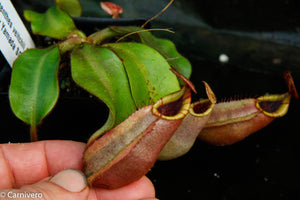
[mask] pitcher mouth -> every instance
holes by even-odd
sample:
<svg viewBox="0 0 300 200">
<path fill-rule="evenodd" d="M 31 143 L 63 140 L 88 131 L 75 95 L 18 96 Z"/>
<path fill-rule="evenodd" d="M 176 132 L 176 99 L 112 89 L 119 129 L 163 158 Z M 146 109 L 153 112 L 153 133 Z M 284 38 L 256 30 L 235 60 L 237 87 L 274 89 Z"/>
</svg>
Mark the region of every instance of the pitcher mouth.
<svg viewBox="0 0 300 200">
<path fill-rule="evenodd" d="M 258 98 L 257 97 L 256 103 L 256 107 L 266 115 L 270 117 L 281 117 L 285 115 L 287 113 L 291 96 L 289 93 L 283 93 L 285 94 L 277 95 L 276 94 L 270 95 L 265 95 Z"/>
<path fill-rule="evenodd" d="M 214 104 L 208 99 L 202 99 L 197 102 L 193 103 L 192 103 L 189 111 L 191 115 L 198 117 L 200 117 L 208 115 L 213 110 Z"/>
<path fill-rule="evenodd" d="M 170 120 L 176 120 L 184 118 L 188 113 L 191 105 L 191 92 L 189 88 L 185 87 L 184 87 L 179 91 L 171 94 L 164 97 L 160 99 L 153 105 L 153 109 L 152 110 L 153 114 L 163 119 Z"/>
<path fill-rule="evenodd" d="M 256 105 L 256 107 L 266 115 L 273 118 L 277 117 L 281 117 L 285 115 L 287 113 L 292 95 L 294 98 L 298 98 L 299 96 L 292 77 L 290 72 L 285 70 L 284 74 L 284 78 L 288 88 L 288 92 L 287 92 L 283 94 L 277 94 L 265 95 L 257 98 Z"/>
</svg>

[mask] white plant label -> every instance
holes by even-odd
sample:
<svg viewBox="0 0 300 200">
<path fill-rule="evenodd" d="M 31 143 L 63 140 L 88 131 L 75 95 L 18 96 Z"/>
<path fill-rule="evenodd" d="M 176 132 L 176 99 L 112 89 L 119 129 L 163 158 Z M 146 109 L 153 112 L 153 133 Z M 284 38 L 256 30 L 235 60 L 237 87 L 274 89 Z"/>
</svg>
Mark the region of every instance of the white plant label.
<svg viewBox="0 0 300 200">
<path fill-rule="evenodd" d="M 13 6 L 10 0 L 0 0 L 0 48 L 2 53 L 6 59 L 8 63 L 12 66 L 17 57 L 28 48 L 34 48 L 35 46 L 33 41 L 31 37 L 19 16 L 17 12 Z"/>
</svg>

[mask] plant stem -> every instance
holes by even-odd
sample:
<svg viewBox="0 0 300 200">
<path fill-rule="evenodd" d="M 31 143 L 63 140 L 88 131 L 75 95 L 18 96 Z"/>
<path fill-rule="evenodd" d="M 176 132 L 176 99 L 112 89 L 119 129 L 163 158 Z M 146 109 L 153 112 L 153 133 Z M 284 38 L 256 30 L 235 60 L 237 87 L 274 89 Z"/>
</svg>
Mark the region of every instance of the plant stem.
<svg viewBox="0 0 300 200">
<path fill-rule="evenodd" d="M 114 36 L 118 36 L 119 35 L 118 33 L 114 31 L 109 28 L 104 28 L 106 29 L 103 29 L 89 36 L 88 35 L 87 41 L 92 44 L 96 45 L 100 44 L 103 40 L 114 37 Z"/>
<path fill-rule="evenodd" d="M 30 129 L 31 142 L 39 141 L 38 140 L 37 130 L 36 126 L 31 126 Z"/>
</svg>

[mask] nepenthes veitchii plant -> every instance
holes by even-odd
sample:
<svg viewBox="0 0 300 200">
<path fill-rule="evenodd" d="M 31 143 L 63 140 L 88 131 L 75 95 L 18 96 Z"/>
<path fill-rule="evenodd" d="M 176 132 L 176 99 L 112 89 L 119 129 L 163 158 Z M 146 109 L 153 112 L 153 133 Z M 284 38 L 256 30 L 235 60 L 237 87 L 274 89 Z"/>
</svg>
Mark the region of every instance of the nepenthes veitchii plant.
<svg viewBox="0 0 300 200">
<path fill-rule="evenodd" d="M 191 73 L 191 65 L 188 60 L 178 53 L 175 46 L 171 41 L 155 37 L 151 32 L 157 30 L 130 26 L 123 27 L 119 26 L 108 27 L 88 36 L 82 31 L 78 30 L 69 15 L 57 5 L 50 8 L 46 13 L 42 14 L 30 11 L 25 12 L 26 19 L 31 22 L 33 33 L 54 38 L 60 40 L 47 48 L 29 50 L 23 53 L 14 64 L 10 92 L 11 107 L 16 115 L 25 122 L 31 125 L 32 140 L 36 139 L 36 127 L 52 109 L 56 102 L 59 94 L 59 82 L 57 75 L 60 69 L 67 65 L 71 68 L 71 76 L 78 85 L 97 97 L 106 104 L 110 112 L 107 123 L 89 138 L 84 158 L 85 170 L 89 184 L 94 187 L 115 188 L 121 187 L 138 179 L 149 171 L 157 159 L 164 160 L 174 159 L 188 152 L 197 138 L 213 145 L 229 145 L 237 142 L 270 123 L 274 118 L 283 116 L 287 111 L 291 96 L 298 97 L 290 72 L 286 72 L 284 76 L 288 86 L 288 92 L 280 95 L 266 95 L 256 98 L 245 99 L 222 103 L 218 103 L 216 96 L 207 82 L 203 83 L 208 98 L 192 103 L 191 98 L 194 88 L 189 80 Z"/>
</svg>

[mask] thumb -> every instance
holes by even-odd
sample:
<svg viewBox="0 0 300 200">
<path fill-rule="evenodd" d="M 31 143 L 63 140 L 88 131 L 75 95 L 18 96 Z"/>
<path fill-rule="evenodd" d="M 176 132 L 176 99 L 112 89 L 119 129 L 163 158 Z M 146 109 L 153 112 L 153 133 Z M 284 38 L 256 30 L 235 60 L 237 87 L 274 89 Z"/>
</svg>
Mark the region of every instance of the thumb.
<svg viewBox="0 0 300 200">
<path fill-rule="evenodd" d="M 32 185 L 27 185 L 23 186 L 19 189 L 4 190 L 0 190 L 0 200 L 5 199 L 26 200 L 30 199 L 49 200 L 63 199 L 66 200 L 87 200 L 89 191 L 87 184 L 86 179 L 84 175 L 81 171 L 74 169 L 67 169 L 60 172 L 53 177 L 49 177 L 39 182 Z"/>
</svg>

